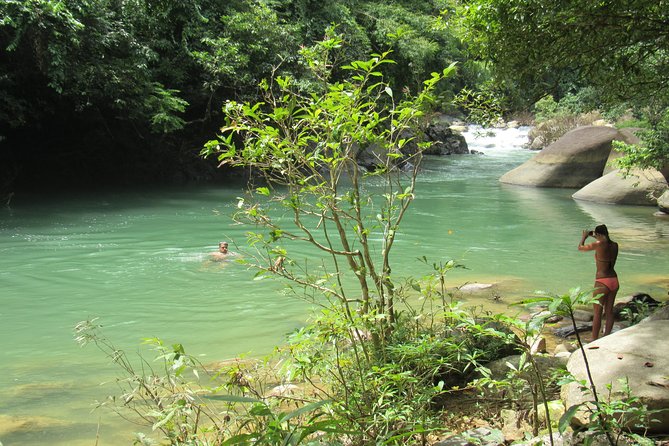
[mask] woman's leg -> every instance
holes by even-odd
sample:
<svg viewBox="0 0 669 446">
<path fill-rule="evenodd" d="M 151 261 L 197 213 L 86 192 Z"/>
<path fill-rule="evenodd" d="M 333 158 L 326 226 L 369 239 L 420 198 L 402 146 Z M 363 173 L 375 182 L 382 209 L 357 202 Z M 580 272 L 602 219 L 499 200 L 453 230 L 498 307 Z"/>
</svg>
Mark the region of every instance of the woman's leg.
<svg viewBox="0 0 669 446">
<path fill-rule="evenodd" d="M 601 326 L 602 306 L 599 304 L 594 304 L 593 307 L 594 312 L 593 316 L 592 327 L 592 341 L 596 340 L 598 339 Z"/>
<path fill-rule="evenodd" d="M 604 285 L 598 282 L 595 282 L 595 288 L 593 292 L 593 297 L 599 296 L 599 303 L 593 305 L 592 337 L 592 341 L 593 341 L 599 338 L 601 327 L 601 323 L 603 308 L 604 303 L 605 305 L 605 297 L 609 291 Z"/>
<path fill-rule="evenodd" d="M 612 330 L 614 322 L 614 316 L 613 312 L 614 302 L 617 292 L 617 290 L 613 290 L 608 292 L 604 299 L 605 299 L 604 304 L 605 326 L 603 336 L 610 334 Z"/>
</svg>

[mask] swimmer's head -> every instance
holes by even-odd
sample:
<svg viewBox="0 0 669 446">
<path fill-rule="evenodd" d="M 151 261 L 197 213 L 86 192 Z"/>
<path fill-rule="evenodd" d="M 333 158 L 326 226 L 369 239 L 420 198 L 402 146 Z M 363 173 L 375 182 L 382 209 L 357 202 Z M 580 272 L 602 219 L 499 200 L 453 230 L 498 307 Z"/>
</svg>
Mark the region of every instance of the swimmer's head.
<svg viewBox="0 0 669 446">
<path fill-rule="evenodd" d="M 219 251 L 223 253 L 227 253 L 228 251 L 228 242 L 227 242 L 221 241 L 223 242 L 219 242 Z"/>
</svg>

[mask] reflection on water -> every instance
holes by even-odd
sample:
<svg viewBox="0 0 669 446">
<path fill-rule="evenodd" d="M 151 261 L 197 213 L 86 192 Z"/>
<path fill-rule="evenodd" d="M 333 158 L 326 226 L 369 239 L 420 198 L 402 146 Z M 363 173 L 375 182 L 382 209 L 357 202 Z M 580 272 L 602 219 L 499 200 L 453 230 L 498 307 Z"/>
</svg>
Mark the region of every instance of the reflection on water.
<svg viewBox="0 0 669 446">
<path fill-rule="evenodd" d="M 666 219 L 657 217 L 653 218 L 648 218 L 649 208 L 641 206 L 615 206 L 576 200 L 575 202 L 581 210 L 591 216 L 592 220 L 598 222 L 606 222 L 610 232 L 620 235 L 635 243 L 644 244 L 654 244 L 665 239 L 669 239 L 669 226 Z"/>
<path fill-rule="evenodd" d="M 308 317 L 309 307 L 299 299 L 283 295 L 275 281 L 253 281 L 253 273 L 236 263 L 212 264 L 206 257 L 225 239 L 243 254 L 247 229 L 230 221 L 241 187 L 231 186 L 54 197 L 14 197 L 11 209 L 0 209 L 0 339 L 4 340 L 0 356 L 4 371 L 0 376 L 0 441 L 7 445 L 91 445 L 99 430 L 102 445 L 129 445 L 132 427 L 111 414 L 90 413 L 93 403 L 114 391 L 113 385 L 99 386 L 116 378 L 114 368 L 93 348 L 80 349 L 73 341 L 72 328 L 80 320 L 100 316 L 104 334 L 125 351 L 135 352 L 144 337 L 162 337 L 166 343 L 179 342 L 206 363 L 248 352 L 258 355 L 267 353 Z M 472 156 L 428 157 L 418 183 L 417 197 L 401 229 L 393 253 L 393 274 L 399 279 L 409 276 L 422 277 L 431 271 L 430 263 L 453 258 L 467 267 L 448 273 L 449 286 L 475 282 L 495 284 L 489 293 L 461 294 L 470 305 L 484 305 L 492 311 L 506 311 L 508 304 L 541 290 L 564 292 L 573 286 L 591 287 L 594 273 L 593 259 L 576 251 L 582 230 L 605 222 L 622 248 L 617 268 L 621 276 L 621 295 L 643 290 L 659 298 L 666 295 L 669 264 L 669 221 L 653 217 L 651 208 L 620 207 L 573 201 L 572 190 L 536 189 L 499 184 L 498 177 L 534 155 L 520 147 L 525 142 L 523 129 L 476 137 L 473 132 L 467 135 L 471 147 L 485 154 Z M 296 246 L 297 257 L 310 259 L 309 266 L 319 263 L 312 252 Z M 21 428 L 29 418 L 33 430 Z M 425 255 L 428 265 L 418 260 Z"/>
</svg>

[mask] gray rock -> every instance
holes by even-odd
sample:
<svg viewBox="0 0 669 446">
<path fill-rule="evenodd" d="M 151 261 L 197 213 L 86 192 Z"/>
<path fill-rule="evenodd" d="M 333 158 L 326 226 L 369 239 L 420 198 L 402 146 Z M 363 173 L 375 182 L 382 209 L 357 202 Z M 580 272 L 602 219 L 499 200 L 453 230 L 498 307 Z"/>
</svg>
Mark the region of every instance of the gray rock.
<svg viewBox="0 0 669 446">
<path fill-rule="evenodd" d="M 512 446 L 582 446 L 585 444 L 592 446 L 609 446 L 610 444 L 604 434 L 595 435 L 587 432 L 580 432 L 576 433 L 568 431 L 561 435 L 556 428 L 553 432 L 553 442 L 549 437 L 549 435 L 545 435 L 521 442 L 514 442 Z M 616 446 L 639 446 L 635 443 L 632 443 L 624 438 L 616 438 Z"/>
<path fill-rule="evenodd" d="M 525 432 L 532 432 L 532 426 L 528 423 L 527 414 L 523 411 L 518 411 L 510 409 L 500 409 L 500 415 L 502 422 L 502 432 L 507 443 L 514 442 L 519 440 L 525 438 Z"/>
<path fill-rule="evenodd" d="M 517 370 L 520 365 L 520 361 L 521 355 L 512 355 L 498 360 L 492 361 L 485 366 L 490 370 L 492 378 L 497 379 L 501 379 L 505 378 L 508 372 L 512 370 L 509 366 L 509 364 Z M 541 375 L 545 375 L 557 369 L 564 369 L 564 365 L 560 360 L 551 356 L 539 355 L 534 357 Z"/>
<path fill-rule="evenodd" d="M 575 347 L 569 343 L 565 342 L 560 342 L 562 343 L 557 344 L 554 349 L 554 354 L 556 355 L 559 353 L 565 352 L 570 353 L 574 351 Z"/>
<path fill-rule="evenodd" d="M 657 203 L 658 207 L 661 212 L 669 214 L 669 190 L 667 190 L 658 198 Z"/>
<path fill-rule="evenodd" d="M 374 144 L 362 149 L 356 144 L 355 149 L 357 150 L 356 159 L 358 165 L 363 168 L 369 170 L 375 170 L 379 166 L 383 165 L 387 161 L 387 157 L 384 151 L 378 145 Z"/>
<path fill-rule="evenodd" d="M 573 311 L 574 319 L 577 321 L 589 322 L 593 320 L 593 315 L 592 311 L 586 310 L 581 310 L 577 309 Z"/>
<path fill-rule="evenodd" d="M 464 136 L 460 133 L 455 131 L 446 123 L 437 122 L 429 125 L 425 131 L 426 140 L 434 143 L 432 147 L 426 151 L 426 154 L 442 155 L 461 154 L 468 154 L 470 153 Z"/>
<path fill-rule="evenodd" d="M 494 285 L 493 284 L 479 283 L 468 283 L 464 285 L 463 285 L 458 288 L 459 291 L 468 293 L 472 293 L 491 289 Z"/>
<path fill-rule="evenodd" d="M 469 130 L 467 126 L 463 125 L 451 125 L 450 128 L 452 130 L 455 132 L 461 133 L 465 133 Z"/>
<path fill-rule="evenodd" d="M 579 333 L 589 331 L 593 328 L 591 323 L 587 323 L 585 324 L 581 324 L 577 325 L 576 330 L 570 325 L 554 329 L 554 335 L 565 338 L 572 335 L 575 335 L 577 330 Z"/>
<path fill-rule="evenodd" d="M 552 441 L 549 435 L 544 435 L 540 437 L 536 437 L 529 440 L 518 442 L 513 443 L 514 446 L 563 446 L 572 445 L 568 441 L 564 439 L 562 435 L 555 431 L 554 430 Z"/>
<path fill-rule="evenodd" d="M 572 354 L 571 352 L 565 352 L 567 351 L 563 352 L 559 352 L 555 354 L 554 353 L 554 357 L 560 361 L 560 363 L 566 365 L 567 364 L 569 359 Z"/>
<path fill-rule="evenodd" d="M 633 171 L 631 176 L 624 177 L 620 171 L 615 170 L 587 184 L 571 196 L 575 199 L 600 203 L 655 206 L 657 202 L 656 197 L 667 189 L 667 183 L 663 175 L 655 170 Z"/>
<path fill-rule="evenodd" d="M 612 141 L 616 139 L 624 139 L 624 136 L 615 129 L 608 127 L 586 126 L 574 129 L 544 149 L 522 165 L 508 172 L 500 178 L 501 182 L 511 184 L 541 187 L 580 188 L 600 177 L 603 172 L 607 160 L 611 151 Z"/>
<path fill-rule="evenodd" d="M 470 430 L 433 444 L 433 446 L 503 446 L 505 443 L 504 436 L 500 430 L 483 427 Z"/>
<path fill-rule="evenodd" d="M 617 321 L 635 319 L 640 315 L 645 314 L 649 314 L 656 310 L 661 303 L 650 296 L 650 295 L 640 292 L 629 297 L 621 298 L 620 302 L 615 302 L 613 310 L 614 317 Z M 662 319 L 660 316 L 658 319 Z"/>
<path fill-rule="evenodd" d="M 451 129 L 448 117 L 441 119 L 436 119 L 432 122 L 421 132 L 416 133 L 408 130 L 402 132 L 401 137 L 409 141 L 401 148 L 403 155 L 412 155 L 418 152 L 418 142 L 422 141 L 434 144 L 423 153 L 430 155 L 470 154 L 464 135 Z M 380 166 L 385 165 L 388 160 L 385 150 L 375 144 L 362 148 L 358 148 L 356 158 L 359 165 L 369 170 L 373 170 Z"/>
<path fill-rule="evenodd" d="M 546 144 L 545 140 L 543 136 L 540 135 L 533 138 L 532 139 L 529 144 L 529 149 L 532 150 L 540 150 L 544 148 Z"/>
<path fill-rule="evenodd" d="M 547 318 L 546 318 L 545 322 L 548 324 L 553 324 L 561 321 L 565 318 L 563 316 L 559 315 L 552 315 Z"/>
<path fill-rule="evenodd" d="M 388 165 L 392 167 L 398 168 L 404 171 L 409 171 L 413 168 L 413 164 L 404 159 L 397 160 L 389 158 L 386 150 L 377 144 L 373 144 L 362 149 L 355 147 L 357 151 L 356 160 L 359 169 L 366 171 L 373 171 L 381 167 Z M 407 144 L 402 150 L 403 155 L 410 155 L 415 154 L 417 147 L 416 143 L 412 141 Z M 408 133 L 406 137 L 411 137 Z"/>
<path fill-rule="evenodd" d="M 651 410 L 669 408 L 669 357 L 666 353 L 669 345 L 669 320 L 655 320 L 632 326 L 587 344 L 585 348 L 592 377 L 600 399 L 620 399 L 626 397 L 620 379 L 626 379 L 632 396 L 636 397 Z M 583 392 L 577 383 L 571 383 L 562 387 L 561 396 L 567 408 L 594 400 L 589 391 Z M 567 368 L 577 380 L 588 380 L 582 353 L 576 351 L 569 359 Z M 655 421 L 648 426 L 648 433 L 669 433 L 669 411 L 664 410 L 650 415 Z M 579 427 L 588 424 L 588 413 L 581 411 L 572 420 L 572 425 Z M 611 391 L 606 387 L 610 385 Z"/>
<path fill-rule="evenodd" d="M 439 441 L 433 444 L 433 446 L 475 446 L 476 444 L 465 438 L 460 436 L 456 436 L 450 437 L 444 440 Z"/>
</svg>

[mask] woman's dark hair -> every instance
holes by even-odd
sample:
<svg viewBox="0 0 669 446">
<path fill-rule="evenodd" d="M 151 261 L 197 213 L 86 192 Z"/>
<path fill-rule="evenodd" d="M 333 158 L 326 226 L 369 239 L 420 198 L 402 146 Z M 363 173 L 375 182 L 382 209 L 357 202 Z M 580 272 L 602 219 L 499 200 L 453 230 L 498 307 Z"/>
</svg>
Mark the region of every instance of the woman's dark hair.
<svg viewBox="0 0 669 446">
<path fill-rule="evenodd" d="M 606 225 L 602 224 L 595 227 L 594 233 L 604 235 L 610 240 L 609 234 Z"/>
</svg>

